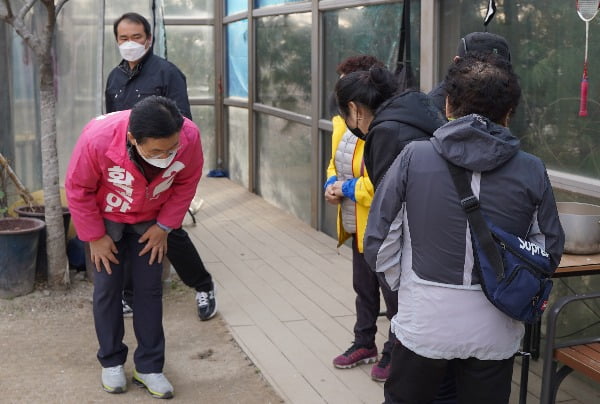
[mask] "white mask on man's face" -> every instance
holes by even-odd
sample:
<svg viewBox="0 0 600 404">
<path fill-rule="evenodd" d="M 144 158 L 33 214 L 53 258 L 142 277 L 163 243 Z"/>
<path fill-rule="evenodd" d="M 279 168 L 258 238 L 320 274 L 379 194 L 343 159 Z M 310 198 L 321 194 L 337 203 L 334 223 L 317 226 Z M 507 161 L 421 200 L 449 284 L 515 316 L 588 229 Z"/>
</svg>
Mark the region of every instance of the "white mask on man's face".
<svg viewBox="0 0 600 404">
<path fill-rule="evenodd" d="M 136 144 L 137 151 L 140 157 L 144 160 L 149 164 L 155 167 L 164 169 L 168 167 L 172 163 L 176 156 L 177 152 L 176 150 L 169 153 L 168 157 L 164 158 L 148 158 L 143 155 L 140 151 L 139 147 Z"/>
<path fill-rule="evenodd" d="M 127 41 L 119 45 L 119 50 L 122 58 L 129 62 L 133 62 L 137 61 L 143 57 L 147 51 L 146 46 L 133 41 Z"/>
</svg>

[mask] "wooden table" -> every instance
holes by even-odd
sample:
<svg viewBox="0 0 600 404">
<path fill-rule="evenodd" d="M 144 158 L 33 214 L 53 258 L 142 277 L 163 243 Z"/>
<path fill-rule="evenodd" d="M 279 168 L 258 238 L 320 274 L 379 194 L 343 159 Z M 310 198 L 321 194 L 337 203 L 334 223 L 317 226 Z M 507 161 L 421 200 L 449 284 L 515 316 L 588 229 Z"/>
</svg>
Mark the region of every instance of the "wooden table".
<svg viewBox="0 0 600 404">
<path fill-rule="evenodd" d="M 561 278 L 600 274 L 600 254 L 584 255 L 563 254 L 561 261 L 552 278 Z M 523 340 L 522 362 L 521 375 L 519 404 L 526 404 L 529 364 L 529 358 L 539 359 L 539 352 L 541 336 L 541 322 L 525 325 L 525 334 Z"/>
<path fill-rule="evenodd" d="M 600 274 L 600 254 L 586 255 L 580 255 L 564 254 L 558 268 L 552 278 L 558 278 L 576 276 Z"/>
</svg>

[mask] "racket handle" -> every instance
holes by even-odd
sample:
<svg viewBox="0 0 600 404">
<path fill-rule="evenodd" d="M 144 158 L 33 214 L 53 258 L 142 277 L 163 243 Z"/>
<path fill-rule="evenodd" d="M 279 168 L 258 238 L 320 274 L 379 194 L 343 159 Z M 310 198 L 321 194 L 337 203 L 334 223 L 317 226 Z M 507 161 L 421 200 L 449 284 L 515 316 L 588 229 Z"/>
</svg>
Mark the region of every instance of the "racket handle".
<svg viewBox="0 0 600 404">
<path fill-rule="evenodd" d="M 579 116 L 588 116 L 587 105 L 588 83 L 588 81 L 586 78 L 583 78 L 581 83 L 580 98 L 580 103 Z"/>
</svg>

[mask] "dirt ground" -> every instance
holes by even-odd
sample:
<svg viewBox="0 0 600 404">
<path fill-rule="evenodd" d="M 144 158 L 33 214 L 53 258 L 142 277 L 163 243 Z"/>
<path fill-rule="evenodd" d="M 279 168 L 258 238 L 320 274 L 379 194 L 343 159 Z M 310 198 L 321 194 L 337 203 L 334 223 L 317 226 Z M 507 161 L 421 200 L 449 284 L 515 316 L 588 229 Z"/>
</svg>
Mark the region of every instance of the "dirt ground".
<svg viewBox="0 0 600 404">
<path fill-rule="evenodd" d="M 131 319 L 125 319 L 126 332 L 125 341 L 129 348 L 129 355 L 125 368 L 129 382 L 127 393 L 115 395 L 104 392 L 100 385 L 100 366 L 96 358 L 97 345 L 92 316 L 92 284 L 86 280 L 83 273 L 72 273 L 72 287 L 68 292 L 48 291 L 43 285 L 38 285 L 33 293 L 9 300 L 0 299 L 0 403 L 157 403 L 148 393 L 130 382 L 133 369 L 132 355 L 136 345 Z M 235 342 L 219 315 L 208 321 L 201 322 L 196 315 L 193 292 L 172 275 L 172 280 L 165 284 L 163 322 L 166 338 L 166 361 L 164 372 L 174 386 L 175 396 L 171 402 L 190 403 L 274 404 L 283 402 Z"/>
</svg>

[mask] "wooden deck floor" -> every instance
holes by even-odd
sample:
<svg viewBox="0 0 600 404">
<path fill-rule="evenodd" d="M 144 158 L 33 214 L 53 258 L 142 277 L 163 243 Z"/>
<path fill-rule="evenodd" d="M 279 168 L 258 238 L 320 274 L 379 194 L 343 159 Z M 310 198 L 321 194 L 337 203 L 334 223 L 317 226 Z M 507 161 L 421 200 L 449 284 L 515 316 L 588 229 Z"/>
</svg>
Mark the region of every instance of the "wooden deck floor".
<svg viewBox="0 0 600 404">
<path fill-rule="evenodd" d="M 186 219 L 186 226 L 216 282 L 219 314 L 224 318 L 237 342 L 287 403 L 310 404 L 315 403 L 381 403 L 383 399 L 383 384 L 370 380 L 370 364 L 344 370 L 335 369 L 331 363 L 333 357 L 344 351 L 353 341 L 354 307 L 354 294 L 351 281 L 351 249 L 344 247 L 336 250 L 336 240 L 320 232 L 227 179 L 204 178 L 199 185 L 199 193 L 205 202 L 196 216 L 198 222 L 195 227 L 189 226 L 189 215 Z M 557 402 L 573 404 L 590 404 L 600 402 L 600 390 L 569 376 L 563 383 Z M 539 403 L 541 365 L 534 361 L 530 373 L 528 403 Z M 515 365 L 511 404 L 518 403 L 519 366 Z M 381 348 L 388 325 L 386 318 L 380 318 L 377 345 Z"/>
</svg>

